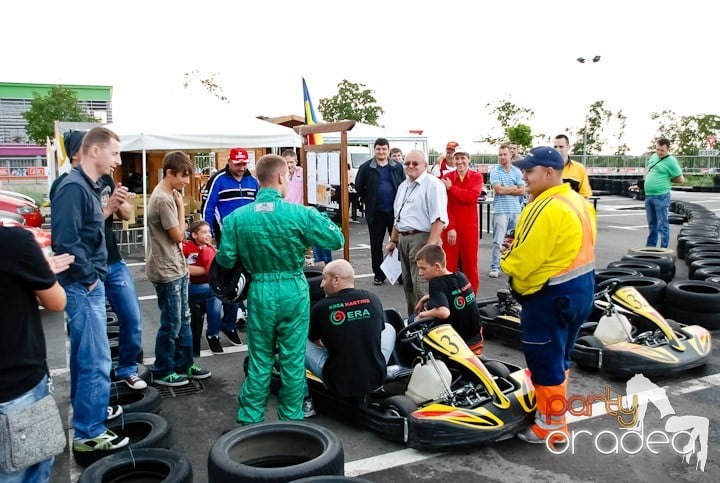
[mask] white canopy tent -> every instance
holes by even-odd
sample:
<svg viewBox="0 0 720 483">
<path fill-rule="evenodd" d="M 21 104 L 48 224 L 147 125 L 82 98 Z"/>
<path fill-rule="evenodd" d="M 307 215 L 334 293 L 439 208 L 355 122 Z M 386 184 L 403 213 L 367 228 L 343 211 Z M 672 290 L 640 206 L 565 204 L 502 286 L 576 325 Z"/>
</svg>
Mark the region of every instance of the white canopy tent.
<svg viewBox="0 0 720 483">
<path fill-rule="evenodd" d="M 124 122 L 111 123 L 106 126 L 120 136 L 122 152 L 142 152 L 142 168 L 143 192 L 147 194 L 147 151 L 160 150 L 210 150 L 217 148 L 245 147 L 250 148 L 269 148 L 296 147 L 301 145 L 301 139 L 292 129 L 241 114 L 229 107 L 209 110 L 198 107 L 190 107 L 181 110 L 174 107 L 173 112 L 162 111 L 155 117 L 142 117 Z M 144 244 L 147 249 L 147 217 L 144 217 Z M 147 198 L 142 205 L 147 212 Z"/>
</svg>

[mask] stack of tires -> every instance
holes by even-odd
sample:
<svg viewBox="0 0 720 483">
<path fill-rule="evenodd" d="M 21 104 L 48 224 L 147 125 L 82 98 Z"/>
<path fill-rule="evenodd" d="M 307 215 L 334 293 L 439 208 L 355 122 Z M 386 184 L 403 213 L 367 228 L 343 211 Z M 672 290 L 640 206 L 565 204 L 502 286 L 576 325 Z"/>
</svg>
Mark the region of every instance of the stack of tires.
<svg viewBox="0 0 720 483">
<path fill-rule="evenodd" d="M 715 213 L 696 203 L 677 201 L 671 204 L 671 210 L 683 216 L 688 220 L 680 230 L 677 240 L 678 257 L 684 260 L 688 268 L 689 280 L 670 282 L 666 288 L 665 303 L 662 313 L 666 318 L 670 318 L 684 324 L 697 324 L 711 330 L 720 328 L 720 267 L 720 220 Z"/>
<path fill-rule="evenodd" d="M 86 467 L 79 480 L 83 483 L 113 481 L 150 481 L 193 482 L 192 470 L 189 460 L 184 456 L 169 450 L 171 429 L 167 420 L 159 414 L 161 407 L 161 396 L 157 388 L 149 386 L 142 390 L 132 390 L 122 381 L 116 379 L 113 370 L 109 405 L 121 405 L 123 410 L 121 415 L 105 422 L 105 426 L 118 435 L 129 438 L 129 444 L 125 447 L 109 451 L 73 452 L 75 460 L 79 465 Z M 117 316 L 108 305 L 107 312 L 108 326 L 107 331 L 114 367 L 118 361 L 118 340 L 119 330 Z M 138 364 L 138 376 L 150 383 L 150 370 L 142 364 Z"/>
<path fill-rule="evenodd" d="M 666 249 L 640 248 L 631 248 L 621 260 L 610 262 L 605 270 L 596 270 L 596 283 L 597 289 L 602 289 L 611 283 L 618 283 L 622 286 L 632 286 L 654 307 L 659 309 L 664 303 L 666 284 L 672 280 L 676 271 L 673 251 Z"/>
</svg>

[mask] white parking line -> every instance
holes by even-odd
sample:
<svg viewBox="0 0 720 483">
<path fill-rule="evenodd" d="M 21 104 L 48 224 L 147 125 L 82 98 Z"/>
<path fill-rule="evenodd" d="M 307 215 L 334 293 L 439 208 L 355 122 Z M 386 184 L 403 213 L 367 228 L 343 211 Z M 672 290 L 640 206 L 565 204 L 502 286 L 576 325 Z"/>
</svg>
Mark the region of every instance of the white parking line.
<svg viewBox="0 0 720 483">
<path fill-rule="evenodd" d="M 434 457 L 440 457 L 445 453 L 427 453 L 408 448 L 345 463 L 345 476 L 352 477 L 396 467 Z M 690 393 L 702 390 L 720 387 L 720 373 L 681 382 L 674 386 L 663 386 L 668 394 L 677 395 Z M 568 424 L 593 419 L 607 414 L 604 403 L 595 403 L 592 408 L 591 416 L 574 416 L 570 414 L 566 416 Z M 623 404 L 627 403 L 626 396 L 623 396 Z"/>
</svg>

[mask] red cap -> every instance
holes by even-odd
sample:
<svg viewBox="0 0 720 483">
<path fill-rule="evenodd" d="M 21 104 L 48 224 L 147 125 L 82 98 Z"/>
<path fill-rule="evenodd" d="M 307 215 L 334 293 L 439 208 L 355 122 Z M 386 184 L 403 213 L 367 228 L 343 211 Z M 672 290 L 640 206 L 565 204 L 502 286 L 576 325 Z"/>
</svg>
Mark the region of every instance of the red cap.
<svg viewBox="0 0 720 483">
<path fill-rule="evenodd" d="M 247 164 L 249 161 L 249 156 L 247 150 L 243 148 L 240 147 L 236 148 L 231 148 L 229 156 L 228 161 L 234 164 L 239 164 L 243 163 Z"/>
<path fill-rule="evenodd" d="M 458 143 L 454 141 L 449 141 L 446 146 L 446 151 L 447 149 L 451 149 L 455 150 L 458 146 L 459 145 Z"/>
</svg>

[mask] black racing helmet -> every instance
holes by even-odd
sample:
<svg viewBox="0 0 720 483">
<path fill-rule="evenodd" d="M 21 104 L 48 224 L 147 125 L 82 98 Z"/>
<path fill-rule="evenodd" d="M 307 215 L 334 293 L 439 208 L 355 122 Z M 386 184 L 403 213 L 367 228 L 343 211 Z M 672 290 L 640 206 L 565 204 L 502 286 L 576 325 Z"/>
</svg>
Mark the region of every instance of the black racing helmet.
<svg viewBox="0 0 720 483">
<path fill-rule="evenodd" d="M 247 295 L 251 278 L 250 274 L 245 270 L 239 260 L 233 269 L 227 269 L 221 265 L 214 259 L 211 265 L 209 273 L 209 283 L 211 288 L 218 298 L 224 303 L 237 303 L 245 299 Z"/>
</svg>

